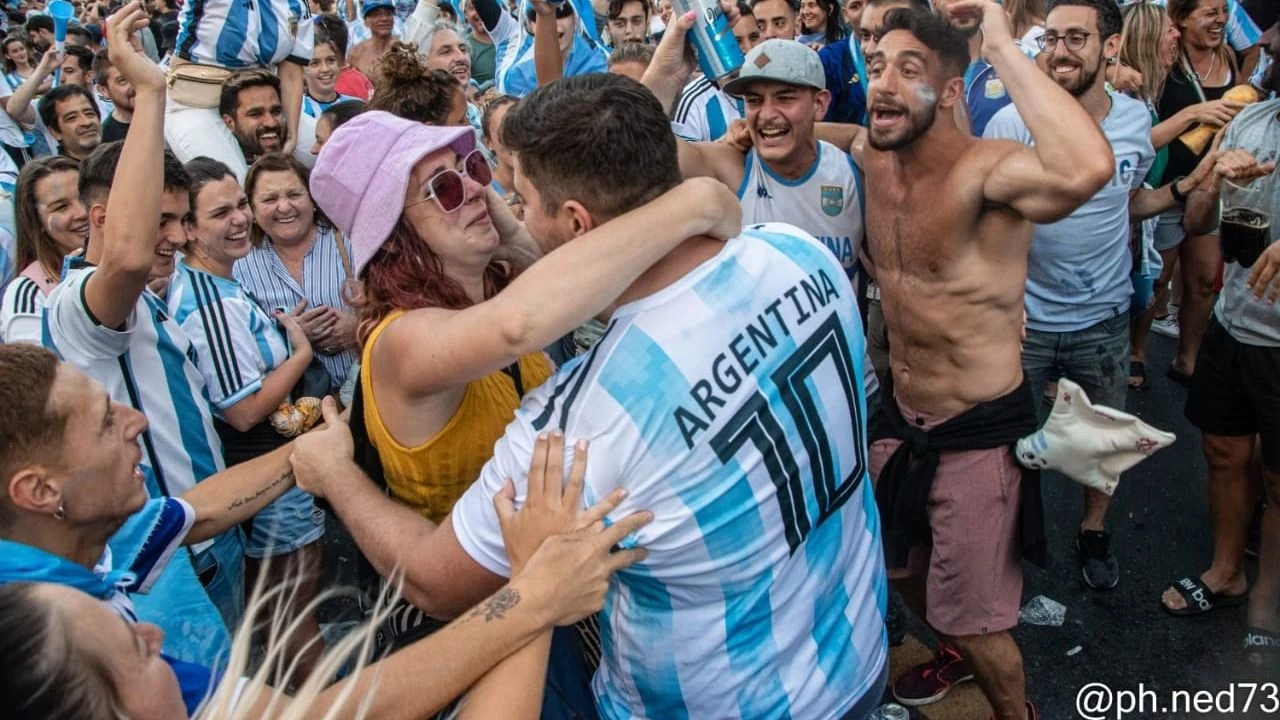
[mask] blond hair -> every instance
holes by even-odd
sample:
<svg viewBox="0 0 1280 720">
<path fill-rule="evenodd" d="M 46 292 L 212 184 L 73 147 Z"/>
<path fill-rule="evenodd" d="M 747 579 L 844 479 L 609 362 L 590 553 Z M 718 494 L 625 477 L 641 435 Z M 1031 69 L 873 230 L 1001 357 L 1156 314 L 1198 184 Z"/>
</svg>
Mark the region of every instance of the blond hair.
<svg viewBox="0 0 1280 720">
<path fill-rule="evenodd" d="M 1164 67 L 1160 58 L 1161 47 L 1164 40 L 1166 12 L 1162 6 L 1150 0 L 1143 0 L 1125 6 L 1122 11 L 1123 19 L 1119 57 L 1120 62 L 1140 72 L 1143 78 L 1140 93 L 1144 101 L 1154 104 L 1162 93 L 1170 68 Z"/>
</svg>

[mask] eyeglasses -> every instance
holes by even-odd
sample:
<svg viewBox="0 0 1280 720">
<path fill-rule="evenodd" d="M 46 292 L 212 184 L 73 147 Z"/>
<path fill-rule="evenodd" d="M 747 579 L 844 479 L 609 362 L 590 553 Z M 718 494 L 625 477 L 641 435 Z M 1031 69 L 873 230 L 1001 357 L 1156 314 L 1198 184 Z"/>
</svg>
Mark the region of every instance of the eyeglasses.
<svg viewBox="0 0 1280 720">
<path fill-rule="evenodd" d="M 1072 31 L 1062 35 L 1047 33 L 1037 38 L 1038 47 L 1043 51 L 1052 52 L 1060 41 L 1064 41 L 1068 50 L 1075 51 L 1082 50 L 1093 33 L 1077 31 Z"/>
<path fill-rule="evenodd" d="M 420 199 L 404 205 L 405 209 L 433 199 L 441 211 L 447 214 L 457 212 L 467 200 L 464 176 L 483 186 L 488 186 L 492 180 L 492 173 L 489 163 L 480 150 L 472 150 L 462 161 L 463 171 L 450 168 L 439 171 L 427 181 L 427 193 Z"/>
</svg>

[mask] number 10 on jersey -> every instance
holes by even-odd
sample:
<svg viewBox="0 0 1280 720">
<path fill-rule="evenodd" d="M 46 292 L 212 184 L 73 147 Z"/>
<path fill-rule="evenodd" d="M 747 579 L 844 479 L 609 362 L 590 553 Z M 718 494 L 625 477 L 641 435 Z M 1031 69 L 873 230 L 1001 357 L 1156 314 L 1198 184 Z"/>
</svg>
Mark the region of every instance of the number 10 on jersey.
<svg viewBox="0 0 1280 720">
<path fill-rule="evenodd" d="M 794 553 L 810 532 L 852 497 L 866 471 L 864 427 L 856 386 L 862 381 L 838 315 L 833 313 L 769 375 L 795 428 L 795 435 L 789 436 L 761 389 L 756 390 L 750 398 L 709 441 L 721 462 L 728 463 L 750 443 L 759 454 L 775 488 L 790 552 Z M 852 437 L 832 437 L 809 379 L 828 362 L 833 366 L 838 383 L 822 386 L 822 401 L 837 408 L 847 407 L 852 427 Z M 795 456 L 800 449 L 808 459 L 809 479 L 816 501 L 818 517 L 810 517 L 801 470 Z M 854 465 L 845 476 L 840 475 L 838 446 L 851 442 Z"/>
</svg>

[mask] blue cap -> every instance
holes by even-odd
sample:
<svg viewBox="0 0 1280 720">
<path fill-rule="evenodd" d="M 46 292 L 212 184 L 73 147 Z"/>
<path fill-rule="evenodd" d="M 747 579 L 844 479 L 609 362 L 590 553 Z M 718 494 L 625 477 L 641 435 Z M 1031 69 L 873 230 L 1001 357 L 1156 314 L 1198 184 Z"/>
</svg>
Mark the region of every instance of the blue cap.
<svg viewBox="0 0 1280 720">
<path fill-rule="evenodd" d="M 396 4 L 391 0 L 362 0 L 361 5 L 361 18 L 365 17 L 372 11 L 383 8 L 389 8 L 394 10 Z"/>
</svg>

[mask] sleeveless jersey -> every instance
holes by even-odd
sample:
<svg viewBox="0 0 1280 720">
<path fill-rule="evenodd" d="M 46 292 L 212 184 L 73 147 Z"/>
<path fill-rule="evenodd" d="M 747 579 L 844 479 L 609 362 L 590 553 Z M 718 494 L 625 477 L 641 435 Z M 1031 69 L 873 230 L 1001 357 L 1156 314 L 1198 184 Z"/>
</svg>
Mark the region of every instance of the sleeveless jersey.
<svg viewBox="0 0 1280 720">
<path fill-rule="evenodd" d="M 742 205 L 744 225 L 763 223 L 785 223 L 793 225 L 818 238 L 837 258 L 851 282 L 855 280 L 858 269 L 858 257 L 863 235 L 863 201 L 862 176 L 849 154 L 828 143 L 819 141 L 817 157 L 809 171 L 799 179 L 788 180 L 776 174 L 763 162 L 754 148 L 747 155 L 743 181 L 737 193 Z"/>
</svg>

